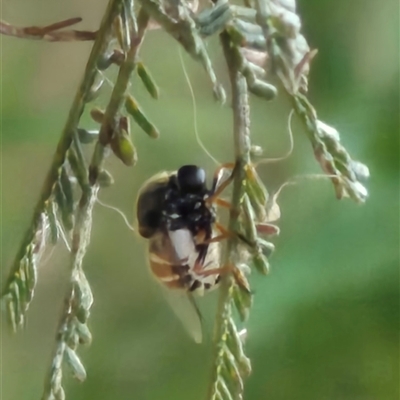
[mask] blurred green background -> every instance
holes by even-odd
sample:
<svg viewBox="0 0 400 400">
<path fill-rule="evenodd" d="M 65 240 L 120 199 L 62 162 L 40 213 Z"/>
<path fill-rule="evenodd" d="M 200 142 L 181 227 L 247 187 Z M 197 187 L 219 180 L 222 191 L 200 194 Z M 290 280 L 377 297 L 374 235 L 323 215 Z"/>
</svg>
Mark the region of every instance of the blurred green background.
<svg viewBox="0 0 400 400">
<path fill-rule="evenodd" d="M 336 127 L 352 156 L 370 166 L 369 199 L 362 207 L 348 200 L 337 201 L 329 181 L 308 181 L 285 189 L 280 198 L 282 217 L 270 276 L 251 275 L 251 283 L 256 295 L 248 326 L 247 352 L 253 362 L 253 373 L 247 382 L 245 400 L 393 400 L 399 398 L 399 6 L 397 0 L 337 0 L 302 0 L 298 5 L 303 21 L 303 29 L 311 47 L 320 49 L 310 74 L 310 97 L 322 120 Z M 89 374 L 83 385 L 67 377 L 67 399 L 204 400 L 210 368 L 210 339 L 217 293 L 212 294 L 200 302 L 206 321 L 206 343 L 196 346 L 184 331 L 148 271 L 145 260 L 145 242 L 131 233 L 118 215 L 99 206 L 95 210 L 92 241 L 84 266 L 96 297 L 89 324 L 95 337 L 91 346 L 80 351 Z M 31 215 L 91 47 L 90 43 L 46 43 L 3 37 L 1 58 L 2 124 L 2 275 L 5 279 Z M 211 176 L 214 166 L 196 142 L 193 131 L 193 113 L 189 91 L 183 77 L 175 42 L 158 30 L 146 36 L 142 56 L 161 88 L 161 100 L 151 101 L 135 77 L 131 90 L 161 131 L 161 138 L 154 142 L 136 128 L 133 136 L 140 158 L 135 168 L 127 168 L 112 157 L 106 163 L 116 179 L 115 185 L 99 193 L 102 200 L 120 208 L 132 219 L 134 199 L 143 181 L 160 170 L 175 169 L 186 162 L 203 165 Z M 38 285 L 25 332 L 11 336 L 3 321 L 2 338 L 1 398 L 5 400 L 39 400 L 49 361 L 68 276 L 66 251 L 60 244 L 46 264 L 40 267 Z M 107 2 L 103 0 L 56 2 L 48 0 L 2 0 L 2 19 L 21 26 L 44 25 L 73 16 L 83 16 L 82 29 L 96 29 Z M 185 56 L 197 100 L 200 136 L 220 161 L 232 160 L 231 116 L 228 106 L 220 107 L 213 102 L 211 88 L 201 67 Z M 284 95 L 271 104 L 252 99 L 253 141 L 265 148 L 266 156 L 277 157 L 288 149 L 287 119 L 289 107 Z M 294 175 L 319 172 L 300 124 L 294 122 L 295 153 L 287 162 L 260 167 L 261 178 L 273 189 Z M 209 48 L 221 79 L 227 82 L 217 40 L 210 41 Z M 104 107 L 107 93 L 96 104 Z M 87 128 L 95 125 L 84 118 Z M 115 71 L 107 74 L 111 80 Z"/>
</svg>

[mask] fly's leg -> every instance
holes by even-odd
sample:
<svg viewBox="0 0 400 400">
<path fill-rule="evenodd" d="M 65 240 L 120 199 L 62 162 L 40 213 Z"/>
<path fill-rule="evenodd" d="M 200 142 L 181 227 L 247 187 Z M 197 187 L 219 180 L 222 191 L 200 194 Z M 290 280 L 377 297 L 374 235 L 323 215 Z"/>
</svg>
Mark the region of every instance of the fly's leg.
<svg viewBox="0 0 400 400">
<path fill-rule="evenodd" d="M 218 268 L 213 269 L 196 271 L 197 274 L 205 277 L 212 275 L 223 275 L 231 272 L 237 285 L 243 290 L 248 293 L 251 293 L 248 281 L 243 272 L 237 267 L 229 263 L 228 265 Z"/>
<path fill-rule="evenodd" d="M 196 271 L 196 274 L 199 275 L 206 277 L 212 275 L 220 275 L 228 273 L 232 271 L 232 267 L 230 266 L 226 266 L 222 267 L 205 270 L 201 269 L 202 270 Z"/>
<path fill-rule="evenodd" d="M 267 222 L 255 222 L 256 229 L 259 234 L 264 235 L 270 236 L 279 235 L 279 227 L 274 224 Z M 230 209 L 233 207 L 229 201 L 219 198 L 218 198 L 213 202 L 217 205 L 226 208 Z M 234 235 L 224 228 L 224 227 L 217 223 L 217 228 L 222 231 L 226 232 L 226 237 L 231 237 Z M 245 239 L 239 233 L 238 236 L 239 238 L 247 243 Z"/>
<path fill-rule="evenodd" d="M 216 275 L 223 275 L 227 273 L 232 273 L 236 283 L 241 289 L 250 294 L 250 289 L 249 284 L 243 272 L 239 268 L 232 264 L 227 265 L 219 268 L 204 270 L 203 266 L 200 262 L 196 261 L 194 268 L 194 272 L 199 275 L 203 276 Z M 237 237 L 247 243 L 246 239 L 241 235 L 231 231 L 227 229 L 221 224 L 217 222 L 216 227 L 220 234 L 210 239 L 204 241 L 202 244 L 206 244 L 218 242 L 228 238 Z"/>
<path fill-rule="evenodd" d="M 230 209 L 232 208 L 232 206 L 230 202 L 221 198 L 216 198 L 214 201 L 215 204 L 221 207 L 227 208 Z"/>
<path fill-rule="evenodd" d="M 221 224 L 217 222 L 215 224 L 216 229 L 220 232 L 220 234 L 209 239 L 200 240 L 200 241 L 195 244 L 200 245 L 206 245 L 212 243 L 220 242 L 225 239 L 231 238 L 237 236 L 236 234 L 232 232 L 227 229 Z"/>
</svg>

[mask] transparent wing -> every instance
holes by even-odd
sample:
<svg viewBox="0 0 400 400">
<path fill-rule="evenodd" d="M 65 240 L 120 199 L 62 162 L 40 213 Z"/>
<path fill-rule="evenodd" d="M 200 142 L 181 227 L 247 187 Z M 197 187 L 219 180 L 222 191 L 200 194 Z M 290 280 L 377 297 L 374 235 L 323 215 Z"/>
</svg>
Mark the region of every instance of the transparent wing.
<svg viewBox="0 0 400 400">
<path fill-rule="evenodd" d="M 180 229 L 173 231 L 168 231 L 168 236 L 163 237 L 162 248 L 158 250 L 155 246 L 151 251 L 153 255 L 155 254 L 165 261 L 165 265 L 188 265 L 191 269 L 199 255 L 195 248 L 192 235 L 188 229 Z M 200 312 L 192 294 L 183 289 L 170 289 L 163 285 L 161 286 L 165 297 L 172 309 L 183 325 L 185 329 L 195 341 L 197 343 L 202 343 L 202 318 Z M 178 276 L 176 275 L 171 277 L 173 282 L 177 282 Z M 160 278 L 160 283 L 169 281 L 168 278 Z"/>
<path fill-rule="evenodd" d="M 163 288 L 163 290 L 165 297 L 175 314 L 179 319 L 187 332 L 193 338 L 196 343 L 202 343 L 202 317 L 199 309 L 192 294 L 179 290 L 174 290 Z"/>
</svg>

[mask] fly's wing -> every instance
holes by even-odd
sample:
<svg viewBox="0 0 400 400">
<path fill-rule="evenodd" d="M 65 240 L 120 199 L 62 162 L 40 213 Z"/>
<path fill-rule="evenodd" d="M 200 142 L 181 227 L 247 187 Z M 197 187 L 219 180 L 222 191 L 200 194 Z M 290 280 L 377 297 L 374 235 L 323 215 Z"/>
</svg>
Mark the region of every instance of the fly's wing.
<svg viewBox="0 0 400 400">
<path fill-rule="evenodd" d="M 178 290 L 168 294 L 168 301 L 177 316 L 181 321 L 186 330 L 193 338 L 196 343 L 201 343 L 202 339 L 202 333 L 201 316 L 200 311 L 194 299 L 192 294 L 185 291 Z M 176 255 L 176 260 L 179 264 L 183 262 L 191 266 L 194 260 L 197 256 L 191 232 L 186 229 L 177 229 L 179 230 L 167 232 Z"/>
<path fill-rule="evenodd" d="M 168 289 L 163 286 L 165 297 L 172 309 L 183 325 L 185 329 L 197 344 L 202 342 L 202 318 L 198 307 L 192 294 L 183 289 Z M 170 262 L 174 265 L 188 265 L 191 269 L 198 256 L 195 247 L 192 236 L 189 230 L 185 229 L 174 230 L 168 232 L 170 252 L 169 253 Z"/>
<path fill-rule="evenodd" d="M 198 307 L 192 294 L 181 290 L 172 290 L 163 287 L 163 291 L 166 299 L 172 309 L 183 325 L 188 334 L 193 338 L 196 343 L 200 344 L 202 341 L 202 318 Z"/>
<path fill-rule="evenodd" d="M 192 269 L 196 260 L 197 260 L 198 256 L 191 232 L 187 229 L 179 229 L 174 231 L 168 231 L 168 235 L 170 239 L 171 245 L 175 254 L 175 260 L 174 264 L 179 265 L 183 264 L 187 265 Z"/>
</svg>

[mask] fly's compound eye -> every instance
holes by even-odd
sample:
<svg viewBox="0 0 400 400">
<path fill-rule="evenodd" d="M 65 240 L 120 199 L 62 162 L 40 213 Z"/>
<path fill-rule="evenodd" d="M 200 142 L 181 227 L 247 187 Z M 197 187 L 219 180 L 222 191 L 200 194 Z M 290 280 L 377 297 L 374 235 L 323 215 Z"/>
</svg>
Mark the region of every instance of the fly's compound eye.
<svg viewBox="0 0 400 400">
<path fill-rule="evenodd" d="M 206 175 L 203 169 L 193 165 L 187 165 L 180 168 L 177 173 L 177 178 L 180 190 L 185 193 L 192 193 L 196 194 L 204 190 L 206 182 Z"/>
</svg>

